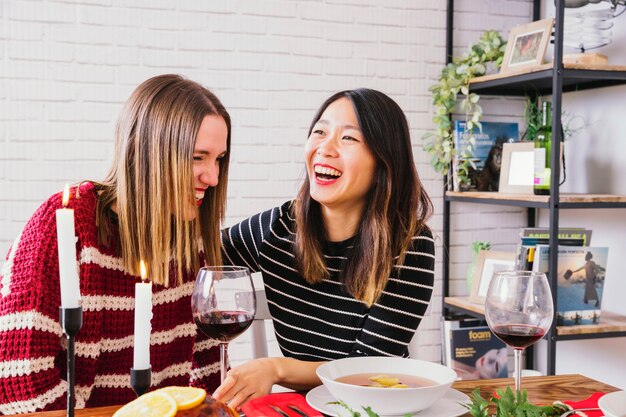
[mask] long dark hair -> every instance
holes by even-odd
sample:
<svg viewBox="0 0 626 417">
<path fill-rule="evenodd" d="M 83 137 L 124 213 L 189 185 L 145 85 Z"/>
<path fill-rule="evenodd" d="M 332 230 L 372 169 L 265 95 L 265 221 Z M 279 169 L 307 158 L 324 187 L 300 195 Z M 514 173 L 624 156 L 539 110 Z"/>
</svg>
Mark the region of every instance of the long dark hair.
<svg viewBox="0 0 626 417">
<path fill-rule="evenodd" d="M 407 120 L 399 105 L 388 96 L 376 90 L 362 88 L 338 92 L 324 102 L 314 117 L 309 130 L 309 135 L 323 113 L 330 104 L 342 98 L 347 98 L 352 104 L 367 145 L 376 159 L 376 166 L 372 185 L 369 191 L 356 238 L 345 263 L 340 278 L 349 293 L 369 305 L 373 304 L 380 296 L 386 285 L 394 265 L 403 262 L 405 252 L 415 235 L 426 227 L 425 223 L 432 213 L 432 202 L 426 193 L 420 180 L 414 163 Z M 319 282 L 330 275 L 326 267 L 322 249 L 326 236 L 325 229 L 320 227 L 323 222 L 320 204 L 311 197 L 308 173 L 292 209 L 296 220 L 296 234 L 295 247 L 298 269 L 308 283 Z"/>
</svg>

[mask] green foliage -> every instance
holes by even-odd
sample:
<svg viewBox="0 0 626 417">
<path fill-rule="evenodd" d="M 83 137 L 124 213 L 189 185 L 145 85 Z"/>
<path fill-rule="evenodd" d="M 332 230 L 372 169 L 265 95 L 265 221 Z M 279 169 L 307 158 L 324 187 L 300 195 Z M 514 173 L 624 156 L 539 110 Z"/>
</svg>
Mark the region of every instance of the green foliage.
<svg viewBox="0 0 626 417">
<path fill-rule="evenodd" d="M 509 386 L 506 390 L 497 390 L 497 396 L 492 397 L 491 401 L 496 407 L 496 412 L 491 417 L 543 417 L 557 416 L 568 410 L 565 405 L 557 404 L 546 406 L 537 406 L 528 401 L 526 390 L 519 390 L 515 395 Z M 489 402 L 481 396 L 479 387 L 471 393 L 471 404 L 464 405 L 473 417 L 490 417 L 488 412 Z"/>
<path fill-rule="evenodd" d="M 333 401 L 335 402 L 330 402 L 327 404 L 338 405 L 339 405 L 346 409 L 350 414 L 348 415 L 351 417 L 361 417 L 361 413 L 354 410 L 348 406 L 345 402 L 341 401 Z M 362 407 L 363 409 L 366 413 L 367 417 L 379 417 L 379 415 L 372 410 L 371 407 Z M 412 417 L 412 414 L 407 414 L 402 417 Z"/>
<path fill-rule="evenodd" d="M 529 141 L 533 141 L 536 137 L 542 124 L 542 110 L 536 101 L 531 100 L 530 97 L 526 97 L 526 100 L 524 112 L 524 116 L 526 123 L 527 127 L 526 131 L 523 136 L 523 140 Z"/>
<path fill-rule="evenodd" d="M 477 240 L 472 242 L 472 251 L 474 256 L 477 256 L 480 251 L 483 250 L 489 250 L 491 249 L 491 245 L 489 241 L 479 241 Z"/>
<path fill-rule="evenodd" d="M 427 140 L 423 148 L 431 155 L 431 164 L 437 172 L 444 175 L 448 173 L 455 153 L 466 162 L 459 167 L 459 182 L 467 184 L 469 180 L 469 165 L 473 164 L 470 160 L 473 155 L 473 131 L 475 127 L 481 130 L 480 120 L 483 114 L 482 109 L 478 103 L 480 98 L 477 94 L 469 92 L 470 79 L 486 74 L 487 63 L 494 63 L 497 68 L 501 65 L 506 45 L 499 33 L 495 31 L 487 31 L 480 38 L 478 42 L 470 46 L 469 51 L 462 58 L 454 58 L 452 63 L 447 64 L 442 70 L 439 79 L 439 83 L 430 87 L 435 108 L 433 120 L 436 129 L 425 134 L 423 139 Z M 466 128 L 469 135 L 468 148 L 458 150 L 454 148 L 451 114 L 455 111 L 460 94 L 463 98 L 460 103 L 460 110 L 465 112 Z"/>
</svg>

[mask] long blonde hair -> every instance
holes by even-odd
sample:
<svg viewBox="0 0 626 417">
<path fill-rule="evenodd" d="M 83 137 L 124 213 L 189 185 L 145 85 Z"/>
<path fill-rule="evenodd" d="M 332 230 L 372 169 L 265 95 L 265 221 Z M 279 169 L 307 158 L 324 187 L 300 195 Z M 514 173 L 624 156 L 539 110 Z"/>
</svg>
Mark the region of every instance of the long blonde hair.
<svg viewBox="0 0 626 417">
<path fill-rule="evenodd" d="M 183 272 L 194 272 L 199 266 L 200 244 L 207 264 L 221 264 L 219 230 L 225 211 L 231 128 L 230 116 L 215 95 L 197 83 L 172 73 L 150 78 L 137 87 L 125 104 L 116 125 L 114 160 L 104 181 L 95 184 L 100 194 L 97 209 L 97 220 L 100 242 L 107 244 L 112 243 L 111 207 L 115 205 L 120 237 L 120 250 L 125 269 L 134 275 L 138 275 L 140 259 L 146 261 L 151 282 L 168 286 L 171 262 L 175 262 L 179 284 L 183 278 Z M 223 118 L 227 126 L 227 153 L 221 161 L 218 186 L 207 189 L 197 218 L 191 221 L 181 218 L 189 203 L 194 202 L 193 154 L 197 133 L 206 115 L 217 115 Z"/>
<path fill-rule="evenodd" d="M 309 134 L 328 106 L 341 98 L 349 99 L 355 111 L 360 129 L 363 133 L 366 143 L 376 158 L 376 165 L 373 183 L 366 197 L 366 202 L 357 235 L 347 256 L 339 278 L 351 295 L 370 306 L 377 301 L 387 284 L 394 265 L 401 264 L 414 235 L 427 228 L 425 223 L 432 213 L 432 204 L 420 181 L 413 158 L 408 124 L 405 116 L 398 104 L 381 92 L 369 89 L 356 89 L 336 93 L 324 102 L 311 123 Z M 317 283 L 330 276 L 322 251 L 326 236 L 320 204 L 311 197 L 309 179 L 307 174 L 292 209 L 296 222 L 295 252 L 299 273 L 310 283 Z"/>
</svg>

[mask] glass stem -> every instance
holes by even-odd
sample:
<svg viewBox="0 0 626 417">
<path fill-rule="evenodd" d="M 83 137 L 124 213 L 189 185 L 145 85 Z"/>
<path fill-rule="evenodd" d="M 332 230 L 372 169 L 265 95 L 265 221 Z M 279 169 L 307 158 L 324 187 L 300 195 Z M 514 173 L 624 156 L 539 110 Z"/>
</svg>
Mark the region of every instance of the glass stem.
<svg viewBox="0 0 626 417">
<path fill-rule="evenodd" d="M 223 383 L 226 377 L 227 371 L 228 356 L 228 352 L 227 350 L 228 344 L 226 343 L 220 343 L 220 369 L 221 383 Z"/>
<path fill-rule="evenodd" d="M 520 391 L 521 387 L 521 358 L 523 351 L 523 349 L 514 349 L 514 369 L 515 387 L 515 391 L 516 393 Z"/>
</svg>

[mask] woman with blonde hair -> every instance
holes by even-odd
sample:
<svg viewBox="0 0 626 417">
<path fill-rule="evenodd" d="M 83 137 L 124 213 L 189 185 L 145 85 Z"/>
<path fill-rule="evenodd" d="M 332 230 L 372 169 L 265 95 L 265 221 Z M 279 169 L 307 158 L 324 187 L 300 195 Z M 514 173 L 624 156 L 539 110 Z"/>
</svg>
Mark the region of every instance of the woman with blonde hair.
<svg viewBox="0 0 626 417">
<path fill-rule="evenodd" d="M 409 343 L 428 307 L 432 293 L 434 276 L 434 241 L 426 222 L 432 212 L 432 204 L 420 181 L 414 164 L 407 121 L 400 107 L 384 93 L 370 89 L 341 91 L 325 101 L 314 118 L 305 147 L 306 178 L 296 199 L 246 220 L 222 232 L 224 260 L 233 264 L 244 265 L 261 272 L 278 343 L 285 358 L 269 358 L 257 359 L 232 369 L 214 396 L 236 407 L 248 400 L 266 394 L 275 383 L 298 390 L 309 389 L 321 383 L 316 375 L 316 368 L 325 361 L 350 356 L 407 356 Z"/>
<path fill-rule="evenodd" d="M 139 277 L 140 260 L 145 261 L 152 286 L 153 311 L 150 350 L 153 388 L 169 385 L 193 385 L 212 390 L 219 385 L 219 353 L 216 342 L 199 333 L 192 319 L 190 303 L 196 272 L 201 264 L 220 264 L 219 225 L 224 217 L 231 127 L 229 114 L 215 95 L 199 84 L 177 75 L 160 75 L 147 80 L 137 87 L 125 105 L 117 122 L 114 159 L 107 177 L 102 182 L 84 182 L 72 189 L 68 207 L 74 210 L 80 285 L 84 324 L 76 338 L 76 408 L 121 404 L 136 397 L 130 386 L 129 370 L 133 365 L 134 289 Z M 62 206 L 60 194 L 55 194 L 36 211 L 12 246 L 0 278 L 0 415 L 65 408 L 65 356 L 58 319 L 60 298 L 55 211 Z"/>
</svg>

